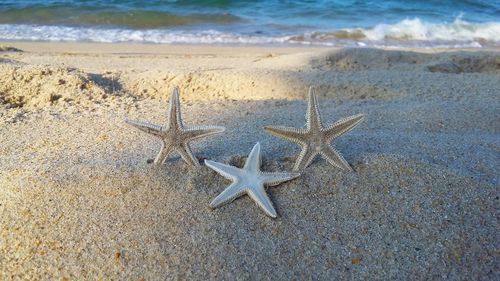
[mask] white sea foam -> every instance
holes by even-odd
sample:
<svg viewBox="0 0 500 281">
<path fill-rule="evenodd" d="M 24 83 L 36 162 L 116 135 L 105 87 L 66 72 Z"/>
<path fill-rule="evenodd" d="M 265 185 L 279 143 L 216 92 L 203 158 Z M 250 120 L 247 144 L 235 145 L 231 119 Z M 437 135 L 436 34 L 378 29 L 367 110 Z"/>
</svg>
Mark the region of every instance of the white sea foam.
<svg viewBox="0 0 500 281">
<path fill-rule="evenodd" d="M 406 19 L 394 24 L 381 24 L 377 25 L 373 28 L 367 29 L 358 29 L 365 35 L 367 39 L 377 41 L 388 39 L 417 40 L 422 41 L 483 41 L 500 42 L 500 22 L 473 23 L 465 21 L 459 17 L 452 23 L 432 23 L 424 22 L 418 18 L 412 19 Z"/>
<path fill-rule="evenodd" d="M 51 26 L 45 26 L 18 24 L 0 24 L 0 40 L 66 41 L 117 42 L 172 43 L 201 44 L 287 44 L 337 46 L 370 46 L 374 47 L 407 46 L 413 47 L 474 48 L 485 46 L 500 46 L 500 22 L 471 23 L 463 20 L 459 17 L 453 23 L 433 23 L 425 22 L 417 18 L 413 19 L 406 19 L 394 24 L 379 24 L 372 28 L 353 28 L 321 33 L 313 32 L 300 36 L 280 36 L 246 35 L 233 32 L 225 32 L 214 30 L 188 30 L 152 29 L 93 28 L 85 27 Z"/>
<path fill-rule="evenodd" d="M 0 39 L 5 40 L 22 40 L 45 41 L 73 41 L 112 42 L 134 42 L 157 43 L 184 43 L 193 44 L 197 43 L 206 44 L 262 44 L 285 43 L 288 37 L 247 36 L 234 33 L 222 32 L 214 30 L 194 31 L 176 31 L 161 29 L 150 29 L 140 30 L 111 28 L 113 29 L 57 26 L 14 25 L 12 24 L 0 24 Z"/>
</svg>

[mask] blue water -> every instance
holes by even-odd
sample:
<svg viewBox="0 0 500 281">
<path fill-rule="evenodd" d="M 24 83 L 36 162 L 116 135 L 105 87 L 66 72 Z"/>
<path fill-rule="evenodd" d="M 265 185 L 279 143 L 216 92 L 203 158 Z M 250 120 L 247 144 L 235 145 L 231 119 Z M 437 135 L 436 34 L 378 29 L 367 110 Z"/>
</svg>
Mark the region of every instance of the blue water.
<svg viewBox="0 0 500 281">
<path fill-rule="evenodd" d="M 171 1 L 141 1 L 137 0 L 113 1 L 84 0 L 60 1 L 20 0 L 16 1 L 0 1 L 0 40 L 92 41 L 103 42 L 197 43 L 218 44 L 265 44 L 389 46 L 406 46 L 476 47 L 500 45 L 500 1 L 461 0 L 457 1 L 355 1 L 344 0 L 302 1 L 237 1 L 219 0 L 191 1 L 187 0 Z"/>
</svg>

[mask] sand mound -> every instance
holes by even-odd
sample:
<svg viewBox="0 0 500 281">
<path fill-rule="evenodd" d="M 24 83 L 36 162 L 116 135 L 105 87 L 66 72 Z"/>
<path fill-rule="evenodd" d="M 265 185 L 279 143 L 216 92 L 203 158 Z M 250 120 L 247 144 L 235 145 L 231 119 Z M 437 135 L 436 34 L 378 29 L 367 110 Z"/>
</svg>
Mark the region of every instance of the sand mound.
<svg viewBox="0 0 500 281">
<path fill-rule="evenodd" d="M 322 84 L 315 87 L 316 91 L 318 95 L 327 98 L 332 98 L 336 100 L 363 100 L 372 99 L 383 100 L 387 100 L 402 96 L 402 93 L 394 91 L 386 87 L 369 84 L 351 83 L 344 83 L 340 85 L 330 84 Z"/>
<path fill-rule="evenodd" d="M 9 46 L 1 46 L 0 44 L 0 52 L 23 52 L 23 50 L 21 50 L 21 49 Z"/>
<path fill-rule="evenodd" d="M 500 71 L 500 55 L 493 53 L 484 53 L 479 54 L 472 52 L 463 52 L 435 54 L 430 54 L 402 51 L 395 51 L 375 49 L 358 49 L 344 49 L 330 53 L 323 57 L 313 60 L 312 65 L 317 68 L 327 68 L 344 71 L 355 71 L 377 69 L 388 69 L 406 65 L 416 65 L 421 64 L 426 65 L 426 70 L 431 72 L 454 73 L 495 72 Z"/>
<path fill-rule="evenodd" d="M 431 72 L 452 73 L 456 74 L 463 73 L 470 73 L 495 72 L 500 72 L 500 55 L 491 54 L 489 55 L 482 54 L 481 56 L 477 55 L 469 54 L 458 56 L 454 54 L 452 58 L 429 66 L 426 68 Z"/>
<path fill-rule="evenodd" d="M 429 60 L 429 56 L 425 54 L 413 52 L 391 51 L 376 49 L 363 49 L 357 48 L 355 49 L 344 49 L 328 54 L 322 59 L 314 61 L 313 64 L 317 67 L 322 67 L 333 68 L 339 70 L 347 71 L 375 69 L 387 69 L 400 64 L 419 64 L 427 62 Z"/>
<path fill-rule="evenodd" d="M 156 71 L 149 71 L 138 73 L 122 73 L 117 75 L 123 90 L 134 96 L 152 98 L 167 99 L 173 86 L 178 86 L 181 91 L 181 99 L 189 101 L 223 99 L 247 99 L 252 100 L 284 98 L 288 99 L 293 92 L 289 89 L 295 84 L 293 82 L 287 83 L 286 77 L 282 77 L 279 73 L 267 74 L 262 70 L 240 71 L 238 72 L 221 70 L 216 72 L 210 71 L 196 71 L 180 73 L 175 73 Z"/>
<path fill-rule="evenodd" d="M 232 67 L 195 69 L 191 67 L 167 69 L 158 68 L 143 70 L 101 70 L 89 73 L 83 71 L 78 68 L 50 67 L 31 64 L 29 66 L 11 61 L 0 67 L 0 101 L 9 107 L 38 108 L 49 106 L 77 106 L 101 103 L 119 96 L 126 96 L 135 99 L 149 98 L 167 100 L 173 86 L 179 86 L 181 90 L 181 98 L 185 101 L 216 100 L 304 99 L 310 86 L 317 86 L 319 96 L 341 100 L 389 100 L 415 94 L 424 90 L 424 86 L 415 87 L 413 77 L 419 73 L 436 73 L 436 77 L 441 73 L 498 72 L 500 60 L 498 56 L 466 52 L 434 54 L 357 48 L 312 55 L 303 54 L 293 60 L 287 56 L 274 58 L 264 61 L 253 62 L 247 67 L 236 70 Z M 403 74 L 404 82 L 397 80 L 387 81 L 379 70 Z M 268 70 L 273 63 L 283 63 L 285 60 L 294 62 L 282 69 Z M 434 88 L 427 90 L 435 92 Z M 433 87 L 439 84 L 434 82 Z"/>
<path fill-rule="evenodd" d="M 264 70 L 253 69 L 235 72 L 231 71 L 200 71 L 178 72 L 156 71 L 129 72 L 125 71 L 107 71 L 103 73 L 87 73 L 81 70 L 72 68 L 17 64 L 7 60 L 5 64 L 0 65 L 0 102 L 4 104 L 9 108 L 23 108 L 28 109 L 58 106 L 86 106 L 97 103 L 102 103 L 120 96 L 132 97 L 141 99 L 148 98 L 167 100 L 174 86 L 178 86 L 181 90 L 181 99 L 185 101 L 214 100 L 241 99 L 255 100 L 270 99 L 302 99 L 307 92 L 307 87 L 295 81 L 285 73 L 268 73 Z"/>
<path fill-rule="evenodd" d="M 0 67 L 0 101 L 5 104 L 10 108 L 15 107 L 41 108 L 50 105 L 56 105 L 87 104 L 107 98 L 107 94 L 103 88 L 91 80 L 89 75 L 77 70 L 66 68 L 14 65 L 12 64 L 2 64 Z"/>
</svg>

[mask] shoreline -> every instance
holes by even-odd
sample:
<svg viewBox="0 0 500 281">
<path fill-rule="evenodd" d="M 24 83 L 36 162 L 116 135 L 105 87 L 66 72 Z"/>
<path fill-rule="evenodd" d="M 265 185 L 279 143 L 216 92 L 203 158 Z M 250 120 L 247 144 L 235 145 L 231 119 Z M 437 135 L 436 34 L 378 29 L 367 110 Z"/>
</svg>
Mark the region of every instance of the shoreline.
<svg viewBox="0 0 500 281">
<path fill-rule="evenodd" d="M 212 53 L 219 54 L 239 52 L 241 53 L 248 52 L 252 54 L 263 52 L 269 53 L 270 52 L 291 53 L 340 49 L 340 47 L 308 46 L 301 46 L 245 45 L 237 45 L 193 44 L 173 44 L 151 43 L 115 43 L 93 42 L 58 42 L 36 41 L 4 41 L 0 40 L 0 46 L 9 46 L 18 48 L 30 52 L 53 52 L 62 53 L 66 52 L 71 53 L 103 53 L 116 54 L 125 53 L 148 54 L 165 54 L 167 53 L 180 54 L 190 53 L 195 54 Z"/>
<path fill-rule="evenodd" d="M 344 49 L 372 49 L 389 50 L 410 51 L 426 53 L 462 51 L 481 52 L 500 52 L 500 47 L 468 48 L 439 48 L 387 47 L 376 48 L 372 47 L 313 46 L 303 45 L 256 45 L 208 44 L 175 44 L 128 42 L 118 43 L 92 42 L 61 42 L 39 41 L 18 41 L 0 40 L 0 46 L 6 46 L 15 47 L 27 52 L 37 53 L 41 52 L 54 53 L 100 53 L 117 54 L 124 53 L 147 54 L 195 54 L 212 53 L 216 54 L 233 53 L 243 53 L 247 52 L 251 54 L 266 52 L 264 53 L 278 52 L 281 54 L 286 54 L 304 52 L 317 52 Z"/>
</svg>

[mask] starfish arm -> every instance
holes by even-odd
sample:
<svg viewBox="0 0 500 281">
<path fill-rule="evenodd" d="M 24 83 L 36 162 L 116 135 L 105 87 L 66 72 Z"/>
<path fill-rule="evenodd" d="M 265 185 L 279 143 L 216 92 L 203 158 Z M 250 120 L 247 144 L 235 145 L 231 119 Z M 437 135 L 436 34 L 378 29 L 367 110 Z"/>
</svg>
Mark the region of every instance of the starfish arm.
<svg viewBox="0 0 500 281">
<path fill-rule="evenodd" d="M 306 126 L 308 129 L 315 128 L 322 128 L 321 120 L 317 103 L 317 100 L 314 88 L 310 87 L 309 91 L 308 100 L 308 107 L 306 115 Z"/>
<path fill-rule="evenodd" d="M 186 143 L 177 149 L 177 151 L 185 162 L 190 165 L 195 166 L 199 166 L 199 161 L 194 156 L 189 145 L 189 144 Z"/>
<path fill-rule="evenodd" d="M 205 165 L 210 168 L 212 169 L 226 178 L 231 180 L 235 180 L 235 181 L 239 179 L 238 175 L 242 172 L 239 168 L 221 163 L 209 160 L 205 160 Z"/>
<path fill-rule="evenodd" d="M 349 131 L 355 127 L 357 125 L 364 120 L 364 115 L 362 114 L 357 114 L 359 115 L 355 115 L 348 117 L 344 118 L 336 122 L 324 129 L 326 133 L 326 137 L 329 139 L 335 138 Z"/>
<path fill-rule="evenodd" d="M 171 145 L 165 144 L 163 141 L 160 151 L 156 157 L 154 161 L 154 164 L 157 166 L 161 165 L 164 163 L 168 156 L 171 152 L 173 147 Z"/>
<path fill-rule="evenodd" d="M 216 126 L 191 126 L 193 127 L 188 127 L 183 129 L 183 137 L 188 141 L 201 138 L 220 133 L 221 133 L 226 130 L 225 129 L 224 127 Z"/>
<path fill-rule="evenodd" d="M 330 146 L 328 146 L 322 150 L 320 154 L 331 164 L 343 170 L 351 171 L 352 172 L 353 170 L 346 160 L 343 157 L 336 149 Z"/>
<path fill-rule="evenodd" d="M 248 194 L 265 213 L 270 216 L 276 219 L 277 215 L 277 214 L 270 199 L 265 190 L 263 185 L 261 185 L 256 188 L 252 188 L 248 190 Z"/>
<path fill-rule="evenodd" d="M 152 134 L 156 136 L 161 136 L 162 131 L 162 127 L 158 125 L 153 124 L 146 122 L 141 121 L 133 120 L 126 119 L 125 121 L 126 123 L 135 127 L 138 129 L 147 133 Z"/>
<path fill-rule="evenodd" d="M 312 149 L 308 146 L 303 146 L 301 153 L 299 155 L 296 160 L 294 167 L 293 166 L 293 171 L 298 171 L 303 169 L 310 165 L 314 158 L 318 153 Z"/>
<path fill-rule="evenodd" d="M 303 144 L 303 139 L 306 132 L 304 129 L 293 128 L 289 127 L 277 126 L 266 126 L 265 125 L 264 130 L 271 134 L 288 140 L 298 144 L 300 145 Z"/>
<path fill-rule="evenodd" d="M 235 182 L 236 183 L 233 183 L 229 186 L 222 192 L 210 203 L 210 207 L 215 208 L 217 208 L 223 205 L 231 202 L 242 195 L 242 194 L 246 192 L 246 191 L 239 183 Z"/>
<path fill-rule="evenodd" d="M 261 161 L 261 147 L 259 142 L 257 142 L 254 146 L 247 158 L 244 166 L 243 169 L 255 172 L 260 171 Z"/>
<path fill-rule="evenodd" d="M 179 93 L 179 89 L 176 85 L 172 90 L 172 95 L 171 93 L 168 112 L 168 122 L 169 128 L 173 128 L 173 127 L 177 128 L 182 127 L 181 114 L 180 110 Z"/>
<path fill-rule="evenodd" d="M 268 185 L 269 186 L 275 186 L 283 182 L 291 180 L 300 176 L 300 173 L 296 173 L 278 172 L 268 173 L 270 172 L 261 172 L 260 177 L 263 183 Z"/>
</svg>

